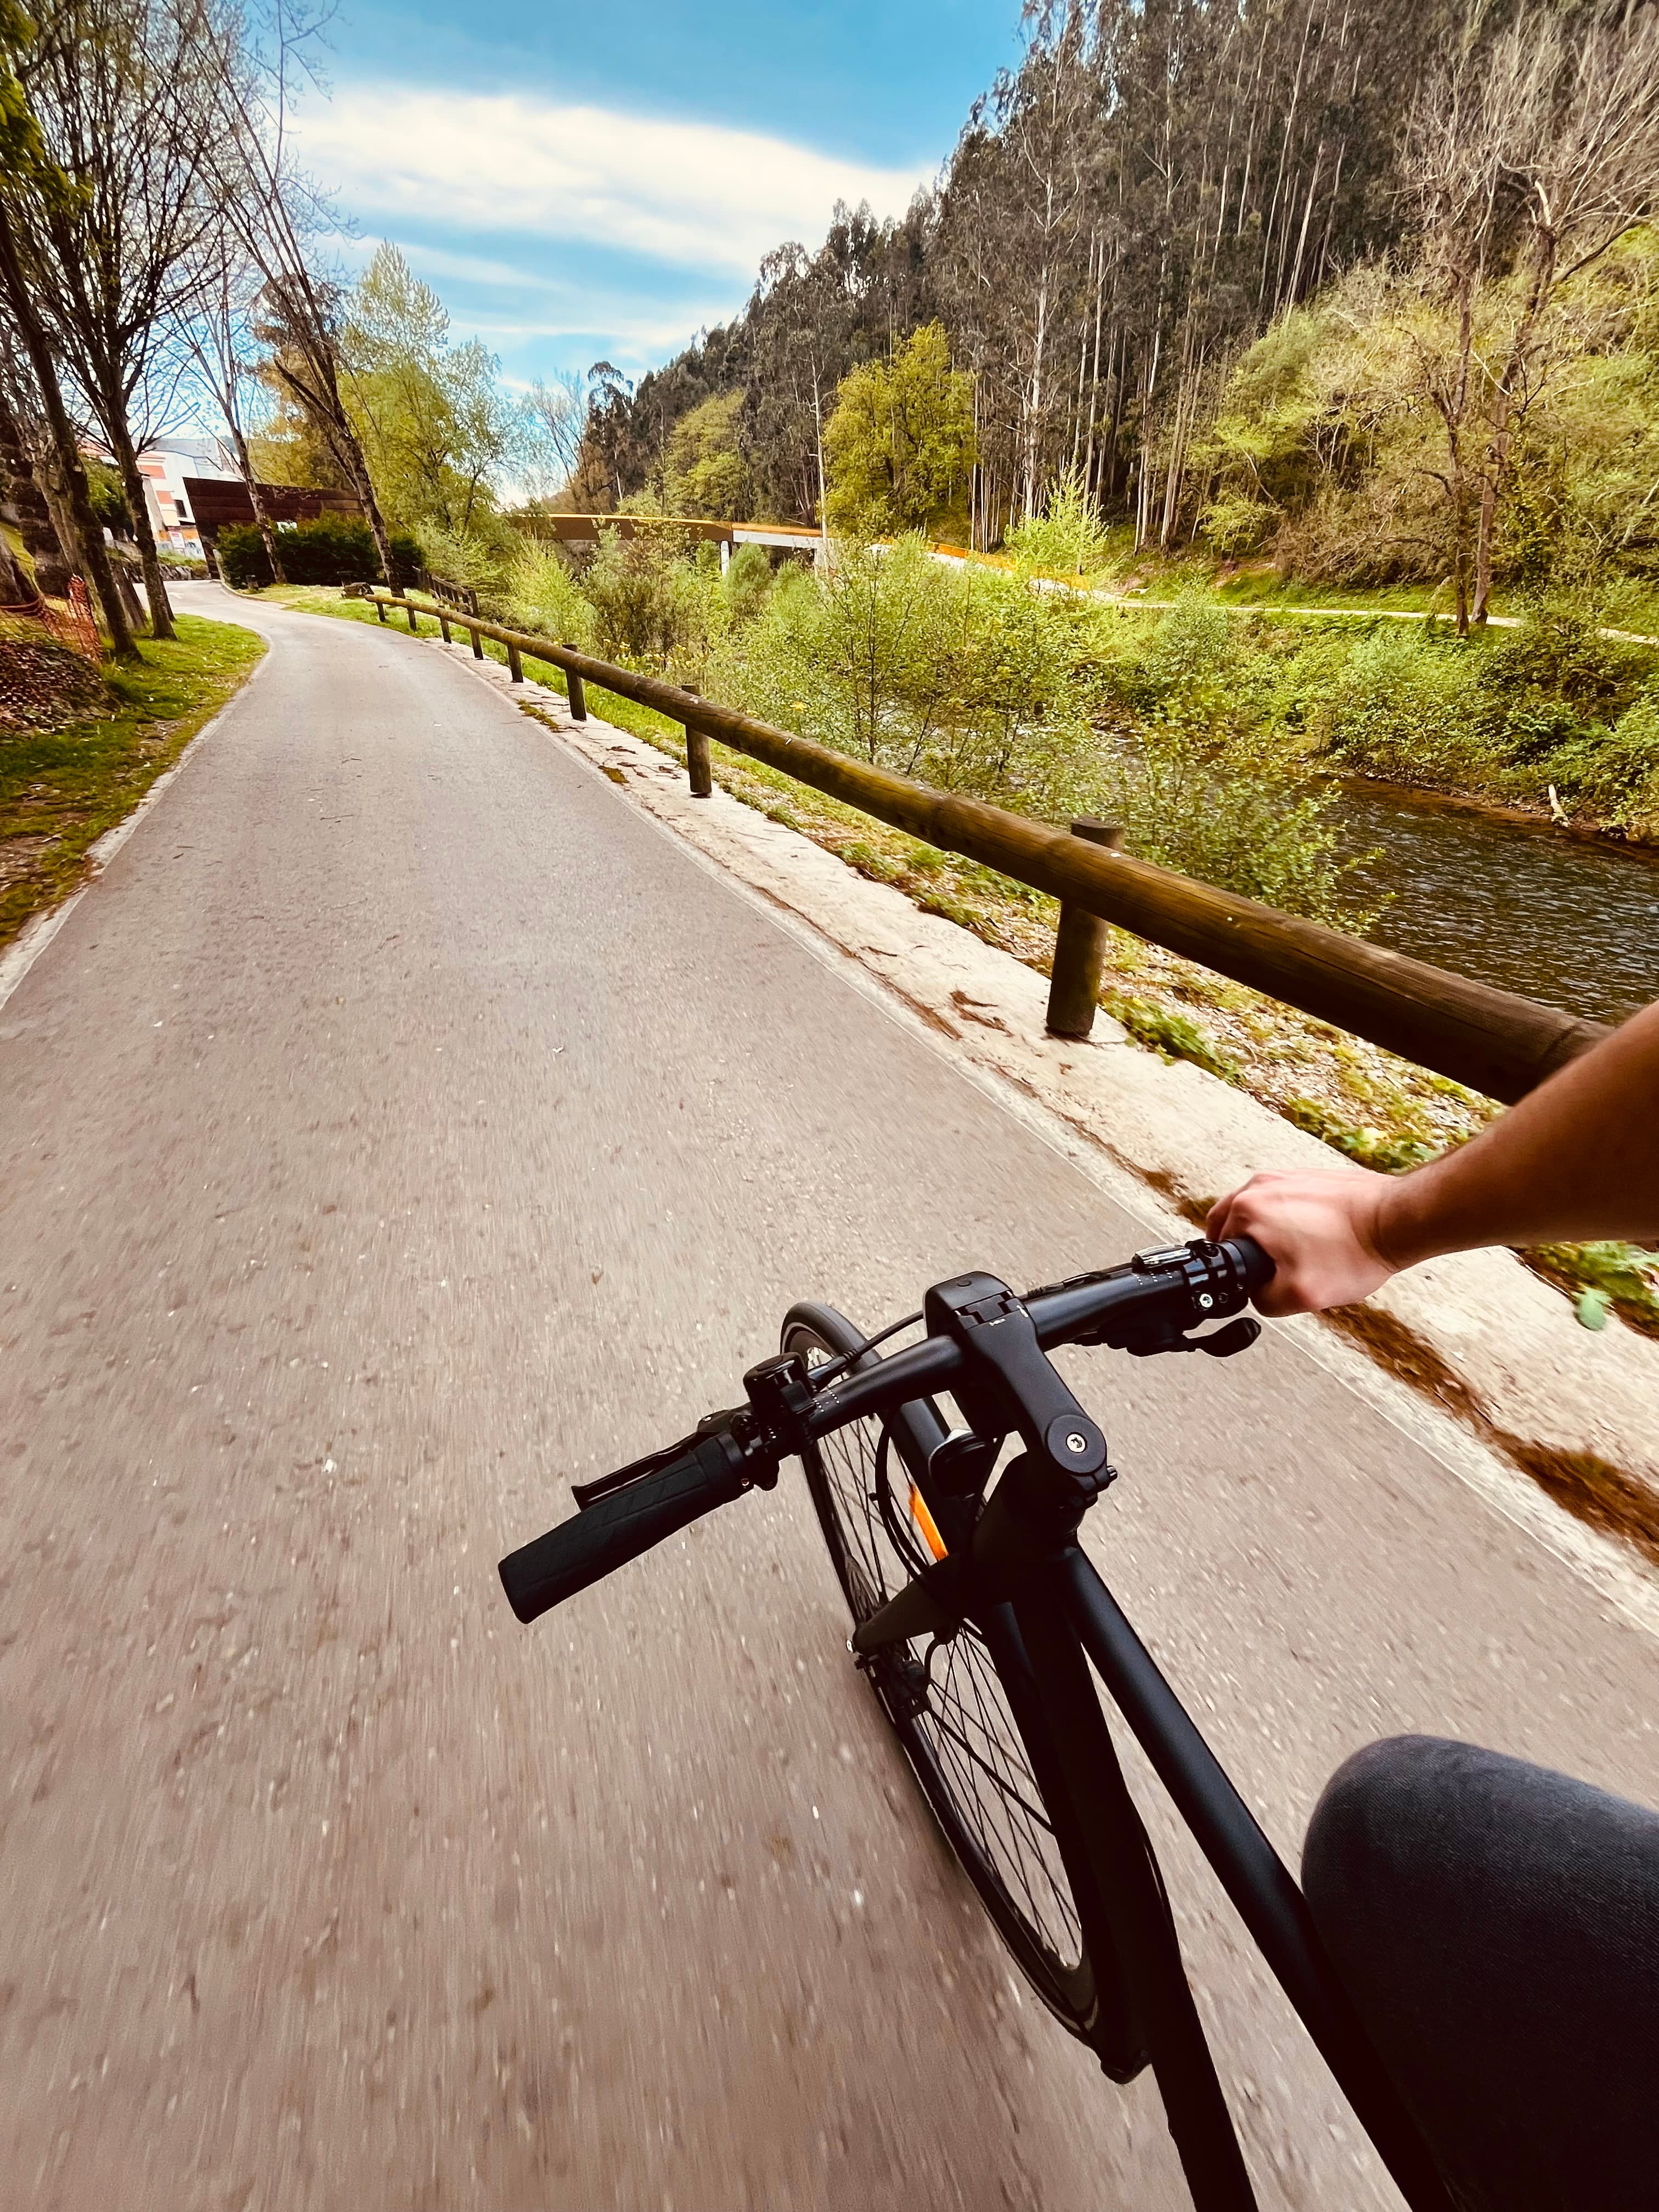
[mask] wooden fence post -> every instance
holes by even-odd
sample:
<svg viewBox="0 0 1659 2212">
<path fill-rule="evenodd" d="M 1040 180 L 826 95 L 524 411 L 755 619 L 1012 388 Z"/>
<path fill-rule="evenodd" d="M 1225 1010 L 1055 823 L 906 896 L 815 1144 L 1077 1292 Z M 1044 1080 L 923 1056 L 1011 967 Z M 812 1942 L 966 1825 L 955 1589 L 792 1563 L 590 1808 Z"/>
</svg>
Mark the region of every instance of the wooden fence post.
<svg viewBox="0 0 1659 2212">
<path fill-rule="evenodd" d="M 485 658 L 481 635 L 477 627 L 470 627 L 470 634 L 473 658 L 481 660 Z"/>
<path fill-rule="evenodd" d="M 524 680 L 521 655 L 519 647 L 514 644 L 509 643 L 507 648 L 510 680 L 514 683 L 520 683 Z"/>
<path fill-rule="evenodd" d="M 573 720 L 579 722 L 585 722 L 586 719 L 584 679 L 574 672 L 568 672 L 567 679 L 569 710 Z"/>
<path fill-rule="evenodd" d="M 712 766 L 707 731 L 687 721 L 684 726 L 685 732 L 690 790 L 692 796 L 705 799 L 712 795 Z M 696 686 L 682 686 L 693 698 L 701 696 Z"/>
<path fill-rule="evenodd" d="M 411 604 L 405 603 L 409 629 L 411 634 L 418 635 L 418 627 L 416 613 Z"/>
<path fill-rule="evenodd" d="M 1097 1010 L 1109 924 L 1070 902 L 1062 902 L 1056 934 L 1046 1024 L 1049 1034 L 1080 1041 L 1090 1036 Z M 1124 835 L 1122 826 L 1082 817 L 1072 822 L 1072 833 L 1109 850 L 1121 850 Z"/>
<path fill-rule="evenodd" d="M 379 622 L 384 625 L 386 621 L 386 616 L 385 602 L 376 596 L 373 599 Z"/>
<path fill-rule="evenodd" d="M 449 623 L 445 616 L 441 613 L 437 617 L 442 641 L 447 644 L 451 642 L 451 633 Z"/>
</svg>

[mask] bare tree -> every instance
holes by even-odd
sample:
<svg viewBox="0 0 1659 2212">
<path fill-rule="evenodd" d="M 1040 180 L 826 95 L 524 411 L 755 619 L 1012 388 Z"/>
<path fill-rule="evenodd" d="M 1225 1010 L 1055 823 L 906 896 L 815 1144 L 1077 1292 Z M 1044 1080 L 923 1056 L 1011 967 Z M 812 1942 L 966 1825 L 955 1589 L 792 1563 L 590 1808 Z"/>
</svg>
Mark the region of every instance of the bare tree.
<svg viewBox="0 0 1659 2212">
<path fill-rule="evenodd" d="M 226 226 L 208 244 L 197 313 L 185 334 L 195 380 L 210 397 L 224 421 L 244 479 L 275 583 L 285 581 L 278 540 L 251 456 L 246 436 L 244 390 L 259 380 L 251 361 L 253 347 L 252 320 L 258 277 L 235 248 L 232 233 Z"/>
<path fill-rule="evenodd" d="M 9 193 L 0 188 L 0 295 L 32 373 L 46 428 L 68 522 L 76 539 L 76 555 L 96 595 L 115 655 L 126 660 L 138 657 L 133 629 L 92 503 L 76 433 L 66 407 L 50 341 L 34 303 L 34 295 L 18 247 Z"/>
<path fill-rule="evenodd" d="M 570 483 L 578 465 L 587 416 L 586 389 L 582 378 L 574 372 L 556 372 L 550 379 L 538 380 L 532 385 L 524 400 L 525 411 L 536 451 L 532 459 L 532 495 L 544 500 L 555 496 Z"/>
<path fill-rule="evenodd" d="M 76 436 L 65 407 L 48 336 L 27 272 L 19 230 L 20 205 L 44 189 L 56 191 L 65 184 L 46 160 L 40 131 L 20 75 L 33 49 L 34 25 L 9 0 L 0 0 L 0 301 L 36 387 L 67 510 L 52 516 L 64 551 L 75 556 L 97 593 L 114 653 L 126 659 L 137 655 L 132 630 L 93 508 Z M 16 415 L 7 409 L 9 428 L 17 432 Z M 19 435 L 15 449 L 20 460 L 26 450 Z"/>
<path fill-rule="evenodd" d="M 262 278 L 256 332 L 270 349 L 270 371 L 312 421 L 369 522 L 386 581 L 393 581 L 394 568 L 388 532 L 361 444 L 342 395 L 343 314 L 340 286 L 315 270 L 308 243 L 320 226 L 319 197 L 295 164 L 288 137 L 288 117 L 295 81 L 310 74 L 310 56 L 327 13 L 297 13 L 288 0 L 273 0 L 257 25 L 237 15 L 223 18 L 213 40 L 214 117 L 224 216 L 240 248 Z"/>
<path fill-rule="evenodd" d="M 24 79 L 51 162 L 69 189 L 40 191 L 23 199 L 22 243 L 56 349 L 84 397 L 119 474 L 137 540 L 154 635 L 172 636 L 172 619 L 137 453 L 165 416 L 177 368 L 167 354 L 197 279 L 198 244 L 218 220 L 210 181 L 203 58 L 207 21 L 199 0 L 54 0 L 42 13 L 36 47 Z"/>
<path fill-rule="evenodd" d="M 1659 205 L 1659 9 L 1627 3 L 1605 7 L 1568 28 L 1551 7 L 1529 6 L 1491 40 L 1455 51 L 1427 88 L 1413 118 L 1407 179 L 1422 221 L 1427 268 L 1455 325 L 1444 369 L 1431 384 L 1446 431 L 1445 491 L 1453 506 L 1460 626 L 1487 620 L 1500 505 L 1511 473 L 1517 432 L 1559 362 L 1551 313 L 1565 287 Z M 1472 539 L 1473 592 L 1464 613 L 1463 548 Z"/>
</svg>

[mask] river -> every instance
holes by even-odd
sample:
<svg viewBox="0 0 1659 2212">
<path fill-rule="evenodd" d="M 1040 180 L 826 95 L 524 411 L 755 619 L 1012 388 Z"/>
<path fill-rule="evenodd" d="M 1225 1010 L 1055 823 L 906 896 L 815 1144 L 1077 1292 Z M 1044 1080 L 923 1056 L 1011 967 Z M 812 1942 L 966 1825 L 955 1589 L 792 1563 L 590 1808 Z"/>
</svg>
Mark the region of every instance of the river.
<svg viewBox="0 0 1659 2212">
<path fill-rule="evenodd" d="M 1567 834 L 1546 823 L 1511 819 L 1376 787 L 1344 786 L 1330 817 L 1349 854 L 1381 848 L 1350 880 L 1364 898 L 1395 894 L 1372 931 L 1373 940 L 1417 957 L 1593 1018 L 1616 1023 L 1659 995 L 1659 855 Z"/>
</svg>

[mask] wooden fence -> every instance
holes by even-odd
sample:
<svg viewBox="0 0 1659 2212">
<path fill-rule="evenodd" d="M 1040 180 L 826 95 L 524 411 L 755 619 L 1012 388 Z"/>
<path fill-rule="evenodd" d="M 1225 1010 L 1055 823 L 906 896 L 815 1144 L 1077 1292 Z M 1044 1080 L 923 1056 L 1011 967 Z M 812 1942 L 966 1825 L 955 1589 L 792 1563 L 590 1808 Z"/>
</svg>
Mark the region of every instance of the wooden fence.
<svg viewBox="0 0 1659 2212">
<path fill-rule="evenodd" d="M 1060 900 L 1063 909 L 1049 1021 L 1060 1034 L 1079 1035 L 1074 1010 L 1098 993 L 1100 934 L 1076 926 L 1079 916 L 1109 922 L 1492 1097 L 1511 1103 L 1610 1033 L 1601 1025 L 1139 861 L 1099 839 L 1102 825 L 1080 823 L 1076 835 L 986 803 L 923 787 L 654 678 L 599 660 L 562 644 L 444 606 L 417 606 L 403 594 L 359 586 L 385 622 L 389 607 L 403 611 L 412 631 L 419 616 L 470 632 L 476 656 L 486 637 L 504 645 L 514 681 L 527 654 L 565 673 L 574 718 L 586 719 L 585 686 L 590 683 L 661 714 L 685 727 L 691 791 L 700 796 L 710 791 L 709 738 L 929 844 L 981 863 Z"/>
</svg>

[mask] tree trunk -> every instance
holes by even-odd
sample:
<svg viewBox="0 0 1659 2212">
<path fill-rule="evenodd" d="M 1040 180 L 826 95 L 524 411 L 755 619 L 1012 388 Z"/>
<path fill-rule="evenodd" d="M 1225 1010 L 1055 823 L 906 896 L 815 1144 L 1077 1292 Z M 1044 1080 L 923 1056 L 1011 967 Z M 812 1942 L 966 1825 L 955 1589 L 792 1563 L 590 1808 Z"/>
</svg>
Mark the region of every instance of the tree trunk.
<svg viewBox="0 0 1659 2212">
<path fill-rule="evenodd" d="M 19 516 L 20 532 L 39 593 L 53 598 L 66 598 L 75 564 L 64 550 L 46 497 L 37 477 L 23 433 L 3 396 L 0 394 L 0 485 Z"/>
<path fill-rule="evenodd" d="M 15 558 L 4 537 L 0 535 L 0 608 L 16 611 L 31 610 L 40 607 L 40 598 L 29 582 L 20 562 Z"/>
<path fill-rule="evenodd" d="M 1475 587 L 1473 621 L 1484 628 L 1488 617 L 1499 492 L 1508 471 L 1514 433 L 1515 395 L 1524 373 L 1534 336 L 1554 284 L 1558 251 L 1552 234 L 1540 232 L 1537 240 L 1533 275 L 1525 307 L 1493 398 L 1486 462 L 1482 476 L 1475 547 Z"/>
<path fill-rule="evenodd" d="M 118 591 L 100 526 L 94 514 L 76 437 L 67 414 L 51 351 L 24 279 L 3 198 L 0 198 L 0 285 L 34 373 L 57 462 L 88 574 L 103 613 L 112 651 L 119 659 L 140 659 L 133 632 Z"/>
<path fill-rule="evenodd" d="M 149 517 L 143 475 L 137 465 L 137 453 L 124 412 L 118 405 L 110 405 L 108 421 L 116 462 L 136 532 L 152 635 L 158 640 L 174 640 L 176 635 L 160 562 L 158 544 Z"/>
<path fill-rule="evenodd" d="M 259 530 L 274 583 L 282 584 L 286 580 L 280 557 L 277 538 L 251 462 L 248 447 L 240 421 L 232 388 L 221 396 L 221 402 L 238 463 L 249 495 L 257 526 Z"/>
</svg>

